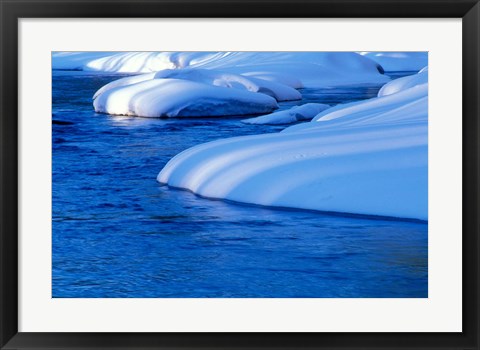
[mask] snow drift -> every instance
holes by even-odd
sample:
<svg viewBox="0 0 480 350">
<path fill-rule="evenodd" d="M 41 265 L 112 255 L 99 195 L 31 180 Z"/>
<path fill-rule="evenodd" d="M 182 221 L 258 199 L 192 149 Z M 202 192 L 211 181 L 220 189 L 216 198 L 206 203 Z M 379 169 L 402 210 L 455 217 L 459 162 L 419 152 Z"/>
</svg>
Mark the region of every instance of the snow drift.
<svg viewBox="0 0 480 350">
<path fill-rule="evenodd" d="M 217 70 L 229 73 L 239 74 L 283 84 L 295 88 L 303 86 L 325 86 L 347 84 L 372 83 L 376 84 L 388 82 L 389 78 L 379 73 L 376 63 L 371 60 L 356 53 L 347 52 L 183 52 L 53 52 L 52 57 L 53 69 L 68 69 L 120 73 L 148 73 L 168 69 L 184 69 L 189 68 Z"/>
<path fill-rule="evenodd" d="M 417 71 L 424 67 L 428 65 L 428 52 L 360 52 L 360 54 L 376 62 L 382 66 L 385 71 Z"/>
<path fill-rule="evenodd" d="M 174 157 L 158 174 L 157 181 L 173 187 L 187 189 L 202 196 L 268 206 L 308 209 L 326 211 L 420 219 L 428 220 L 428 120 L 428 82 L 403 89 L 398 92 L 364 101 L 337 106 L 320 113 L 313 121 L 288 128 L 280 133 L 230 138 L 211 142 L 188 149 Z"/>
<path fill-rule="evenodd" d="M 379 84 L 387 82 L 389 78 L 379 73 L 376 63 L 356 53 L 342 52 L 164 52 L 129 52 L 125 53 L 109 53 L 104 58 L 90 53 L 55 53 L 54 67 L 59 65 L 77 67 L 81 64 L 86 69 L 121 72 L 150 72 L 141 75 L 123 78 L 105 85 L 94 94 L 94 107 L 97 112 L 113 114 L 160 117 L 205 116 L 226 116 L 236 112 L 240 115 L 269 113 L 277 107 L 271 100 L 254 94 L 268 95 L 278 101 L 300 100 L 302 96 L 296 89 L 302 87 L 319 87 L 364 84 Z M 163 84 L 151 81 L 168 79 L 193 83 Z M 189 87 L 186 94 L 178 88 Z M 202 96 L 202 90 L 198 84 L 203 84 L 205 93 Z M 214 91 L 218 93 L 218 97 L 212 96 Z M 166 91 L 166 85 L 173 90 Z M 145 96 L 155 102 L 148 102 Z M 191 105 L 186 105 L 189 97 Z M 202 101 L 206 107 L 201 107 Z M 262 100 L 266 105 L 261 106 Z"/>
</svg>

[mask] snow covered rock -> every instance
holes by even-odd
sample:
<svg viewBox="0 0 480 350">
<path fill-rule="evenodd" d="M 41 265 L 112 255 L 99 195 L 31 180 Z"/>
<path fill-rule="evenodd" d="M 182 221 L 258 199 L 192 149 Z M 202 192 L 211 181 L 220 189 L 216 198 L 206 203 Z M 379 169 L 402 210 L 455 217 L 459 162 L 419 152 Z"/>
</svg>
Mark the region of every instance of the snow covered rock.
<svg viewBox="0 0 480 350">
<path fill-rule="evenodd" d="M 111 88 L 98 95 L 92 103 L 96 112 L 120 115 L 131 115 L 143 117 L 211 117 L 235 115 L 246 115 L 268 113 L 278 107 L 276 100 L 269 96 L 244 90 L 222 88 L 186 80 L 172 79 L 152 79 L 129 85 L 122 85 Z"/>
<path fill-rule="evenodd" d="M 95 111 L 104 113 L 150 117 L 213 116 L 244 115 L 267 113 L 278 107 L 270 98 L 255 97 L 255 93 L 270 96 L 280 101 L 301 99 L 301 94 L 295 89 L 285 85 L 271 81 L 212 70 L 200 69 L 183 69 L 181 70 L 164 70 L 154 73 L 149 73 L 122 78 L 105 85 L 97 91 L 93 97 Z M 146 83 L 154 81 L 165 81 L 167 80 L 176 80 L 176 84 Z M 183 106 L 179 109 L 170 103 L 179 103 Z M 194 85 L 197 87 L 194 96 L 190 95 Z M 222 90 L 237 90 L 241 93 L 227 92 Z M 217 89 L 207 89 L 206 86 L 217 87 Z M 187 99 L 190 99 L 191 103 L 187 109 Z M 142 97 L 147 96 L 155 102 Z M 205 107 L 200 106 L 203 100 Z M 181 91 L 181 87 L 185 87 L 185 91 Z M 266 105 L 261 106 L 262 100 Z M 188 84 L 189 81 L 196 84 Z M 168 87 L 172 91 L 167 91 Z M 230 105 L 226 105 L 227 101 Z"/>
<path fill-rule="evenodd" d="M 186 189 L 203 196 L 260 205 L 319 210 L 324 211 L 386 216 L 428 220 L 428 84 L 421 84 L 390 95 L 334 107 L 321 113 L 311 122 L 290 127 L 279 133 L 230 138 L 202 144 L 186 150 L 172 158 L 156 177 L 159 182 L 174 187 Z"/>
<path fill-rule="evenodd" d="M 301 94 L 295 89 L 289 86 L 273 81 L 265 80 L 250 76 L 246 76 L 214 70 L 204 69 L 183 69 L 179 70 L 165 70 L 156 72 L 155 79 L 166 78 L 181 79 L 200 82 L 216 86 L 240 89 L 256 92 L 263 93 L 273 97 L 278 101 L 298 100 L 302 98 Z"/>
<path fill-rule="evenodd" d="M 96 112 L 118 115 L 131 115 L 145 117 L 210 117 L 269 113 L 278 107 L 276 100 L 268 95 L 242 90 L 219 87 L 187 80 L 173 79 L 151 79 L 128 85 L 119 85 L 105 90 L 101 93 L 96 95 L 93 104 Z"/>
<path fill-rule="evenodd" d="M 321 112 L 331 107 L 327 104 L 313 103 L 308 103 L 303 105 L 293 107 L 289 109 L 253 118 L 242 120 L 243 123 L 250 124 L 268 124 L 272 125 L 277 124 L 285 124 L 294 123 L 298 121 L 310 120 Z"/>
<path fill-rule="evenodd" d="M 386 72 L 391 71 L 417 71 L 424 67 L 428 65 L 428 52 L 360 52 L 360 54 L 371 59 L 376 62 L 380 64 Z"/>
<path fill-rule="evenodd" d="M 384 85 L 378 92 L 378 96 L 384 96 L 392 94 L 409 88 L 420 84 L 424 84 L 428 82 L 428 67 L 424 67 L 419 73 L 412 75 L 396 79 Z"/>
</svg>

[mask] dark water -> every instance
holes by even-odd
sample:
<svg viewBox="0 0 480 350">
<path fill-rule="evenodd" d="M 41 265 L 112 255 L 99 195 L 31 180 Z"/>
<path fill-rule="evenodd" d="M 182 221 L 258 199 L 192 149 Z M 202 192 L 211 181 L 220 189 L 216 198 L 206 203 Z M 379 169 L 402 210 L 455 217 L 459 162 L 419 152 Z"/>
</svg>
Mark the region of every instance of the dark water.
<svg viewBox="0 0 480 350">
<path fill-rule="evenodd" d="M 241 118 L 209 119 L 147 119 L 109 116 L 93 113 L 91 98 L 96 89 L 119 77 L 78 72 L 53 72 L 53 237 L 52 256 L 53 280 L 52 297 L 305 297 L 427 297 L 427 223 L 419 223 L 326 215 L 317 212 L 276 210 L 202 199 L 190 193 L 160 186 L 154 178 L 170 158 L 186 148 L 204 142 L 227 137 L 280 131 L 283 127 L 240 124 Z M 303 90 L 304 100 L 282 104 L 282 109 L 299 103 L 320 102 L 332 104 L 368 98 L 376 95 L 379 86 L 333 89 Z"/>
</svg>

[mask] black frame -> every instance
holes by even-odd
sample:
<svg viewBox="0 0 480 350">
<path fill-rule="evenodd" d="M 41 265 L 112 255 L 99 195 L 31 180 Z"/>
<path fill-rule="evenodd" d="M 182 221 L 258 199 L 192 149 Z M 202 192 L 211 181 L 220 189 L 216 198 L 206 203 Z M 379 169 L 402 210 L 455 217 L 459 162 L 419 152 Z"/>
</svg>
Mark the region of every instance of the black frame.
<svg viewBox="0 0 480 350">
<path fill-rule="evenodd" d="M 84 348 L 91 349 L 124 348 L 138 349 L 149 348 L 174 349 L 178 348 L 253 349 L 265 348 L 286 349 L 302 348 L 331 349 L 479 349 L 479 239 L 479 205 L 479 153 L 480 45 L 480 4 L 475 0 L 196 0 L 0 0 L 1 22 L 1 40 L 0 151 L 1 157 L 0 180 L 0 349 L 59 349 Z M 463 18 L 463 24 L 463 169 L 463 332 L 459 333 L 18 333 L 18 326 L 18 163 L 18 18 L 53 18 L 86 17 L 106 18 L 111 17 L 184 17 L 254 17 L 258 18 L 291 17 L 305 18 L 310 17 L 366 17 L 370 18 L 387 17 Z"/>
</svg>

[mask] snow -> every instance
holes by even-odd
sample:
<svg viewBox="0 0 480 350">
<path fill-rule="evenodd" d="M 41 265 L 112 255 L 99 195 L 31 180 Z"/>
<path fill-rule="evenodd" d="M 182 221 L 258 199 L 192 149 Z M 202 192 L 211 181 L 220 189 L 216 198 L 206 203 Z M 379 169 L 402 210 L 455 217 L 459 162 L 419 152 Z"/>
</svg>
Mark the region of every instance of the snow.
<svg viewBox="0 0 480 350">
<path fill-rule="evenodd" d="M 158 174 L 157 181 L 170 186 L 186 189 L 205 197 L 223 199 L 259 205 L 428 220 L 428 76 L 427 53 L 358 53 L 337 52 L 110 52 L 106 53 L 53 53 L 53 68 L 140 74 L 111 82 L 97 91 L 93 102 L 96 112 L 147 117 L 214 117 L 267 114 L 243 122 L 258 124 L 289 123 L 313 118 L 311 122 L 292 126 L 278 133 L 229 138 L 195 146 L 175 156 Z M 299 87 L 326 87 L 385 83 L 376 98 L 332 107 L 320 104 L 307 104 L 274 113 L 279 101 L 300 99 Z M 380 73 L 379 63 L 386 70 L 422 70 L 417 74 L 392 81 Z"/>
<path fill-rule="evenodd" d="M 413 121 L 417 112 L 422 120 L 427 109 L 428 99 L 428 84 L 424 83 L 401 91 L 397 93 L 361 101 L 338 105 L 315 116 L 313 120 L 319 124 L 303 124 L 291 127 L 282 131 L 285 132 L 295 129 L 308 128 L 311 130 L 313 128 L 338 127 L 346 124 L 352 126 L 378 124 L 385 125 L 389 123 L 396 124 L 405 120 L 409 122 Z M 417 106 L 409 110 L 412 105 Z M 420 108 L 416 105 L 423 104 Z"/>
<path fill-rule="evenodd" d="M 296 77 L 287 73 L 283 72 L 279 73 L 262 71 L 263 70 L 257 71 L 253 70 L 252 72 L 245 72 L 241 75 L 248 77 L 252 77 L 264 80 L 278 83 L 289 86 L 296 89 L 299 89 L 304 87 L 301 81 Z"/>
<path fill-rule="evenodd" d="M 243 123 L 250 124 L 268 124 L 272 125 L 277 124 L 285 124 L 294 123 L 298 121 L 310 120 L 321 112 L 331 107 L 327 104 L 313 103 L 308 103 L 300 106 L 295 106 L 287 110 L 280 111 L 254 118 L 242 120 Z"/>
<path fill-rule="evenodd" d="M 188 68 L 216 70 L 226 73 L 239 74 L 287 85 L 293 88 L 306 87 L 318 87 L 360 84 L 378 84 L 388 82 L 389 78 L 379 73 L 376 63 L 367 58 L 352 52 L 183 52 L 53 52 L 52 57 L 52 63 L 53 69 L 71 69 L 117 73 L 146 73 L 169 69 L 183 69 Z"/>
<path fill-rule="evenodd" d="M 166 117 L 247 115 L 267 113 L 279 107 L 271 98 L 265 98 L 261 95 L 271 96 L 279 101 L 294 100 L 301 99 L 301 94 L 293 88 L 276 82 L 219 71 L 202 69 L 182 69 L 180 70 L 164 70 L 154 73 L 149 73 L 118 79 L 100 88 L 93 96 L 95 110 L 99 112 L 120 115 L 131 115 L 147 117 Z M 210 87 L 219 87 L 214 90 Z"/>
<path fill-rule="evenodd" d="M 158 175 L 157 181 L 170 186 L 189 190 L 204 197 L 230 200 L 258 205 L 407 218 L 428 220 L 428 83 L 425 82 L 394 93 L 359 102 L 336 106 L 320 113 L 310 122 L 290 127 L 279 133 L 228 138 L 199 145 L 186 150 L 170 160 Z"/>
<path fill-rule="evenodd" d="M 137 76 L 122 78 L 107 84 L 97 91 L 93 97 L 95 110 L 104 113 L 150 117 L 197 116 L 243 115 L 269 113 L 278 107 L 269 99 L 257 97 L 251 94 L 269 95 L 278 101 L 300 100 L 302 96 L 297 87 L 323 87 L 347 85 L 379 84 L 389 82 L 389 78 L 379 73 L 375 63 L 359 54 L 348 52 L 150 52 L 104 53 L 81 53 L 54 53 L 54 67 L 78 67 L 83 63 L 83 69 L 113 72 L 148 72 Z M 202 84 L 206 93 L 202 96 L 200 87 L 191 96 L 178 89 L 179 84 L 164 84 L 148 81 L 169 79 Z M 218 92 L 218 97 L 212 96 L 212 91 Z M 148 96 L 153 102 L 149 101 L 141 96 Z M 187 106 L 188 97 L 194 97 Z M 312 116 L 303 117 L 300 113 L 299 118 L 307 119 Z M 206 108 L 199 106 L 203 100 Z M 191 89 L 193 85 L 183 84 Z M 173 91 L 166 91 L 167 85 Z M 239 90 L 226 92 L 225 89 Z M 149 107 L 140 106 L 141 102 Z M 220 88 L 212 90 L 211 86 Z M 260 105 L 263 100 L 265 106 Z"/>
<path fill-rule="evenodd" d="M 93 103 L 96 112 L 118 115 L 131 115 L 145 117 L 214 117 L 234 115 L 247 115 L 269 113 L 278 107 L 276 100 L 268 95 L 243 90 L 224 88 L 187 80 L 177 79 L 151 79 L 132 84 L 116 86 L 106 89 L 101 93 L 96 95 Z"/>
<path fill-rule="evenodd" d="M 170 78 L 181 79 L 200 82 L 216 86 L 240 89 L 256 92 L 263 93 L 273 97 L 278 101 L 300 100 L 302 97 L 300 93 L 295 89 L 289 86 L 273 81 L 265 80 L 250 76 L 246 76 L 214 70 L 202 69 L 183 69 L 179 70 L 166 70 L 160 71 L 155 75 L 155 79 L 166 78 Z"/>
<path fill-rule="evenodd" d="M 93 97 L 93 99 L 95 99 L 100 95 L 111 89 L 134 84 L 149 80 L 154 79 L 156 73 L 154 72 L 150 73 L 132 76 L 127 77 L 118 79 L 111 82 L 105 85 L 98 90 L 96 92 Z"/>
<path fill-rule="evenodd" d="M 376 62 L 382 66 L 385 71 L 418 71 L 422 68 L 428 65 L 428 52 L 360 52 L 360 54 Z"/>
<path fill-rule="evenodd" d="M 376 64 L 369 59 L 352 52 L 233 52 L 225 54 L 221 59 L 202 64 L 204 68 L 228 70 L 233 73 L 245 75 L 255 74 L 259 77 L 263 75 L 275 75 L 279 77 L 286 75 L 283 79 L 287 80 L 294 77 L 300 81 L 303 87 L 322 87 L 361 84 L 377 84 L 389 81 L 388 77 L 380 74 Z"/>
<path fill-rule="evenodd" d="M 107 52 L 95 51 L 93 52 L 52 52 L 52 69 L 63 70 L 85 70 L 88 63 L 96 60 L 96 59 L 117 54 L 116 52 Z"/>
<path fill-rule="evenodd" d="M 425 67 L 417 74 L 396 79 L 386 84 L 382 87 L 378 93 L 378 96 L 384 96 L 392 94 L 409 88 L 417 85 L 427 83 L 428 81 L 428 67 Z"/>
<path fill-rule="evenodd" d="M 199 62 L 211 56 L 211 53 L 205 52 L 52 52 L 52 65 L 53 69 L 72 69 L 90 71 L 97 71 L 113 73 L 143 73 L 154 72 L 165 69 L 183 68 Z"/>
</svg>

